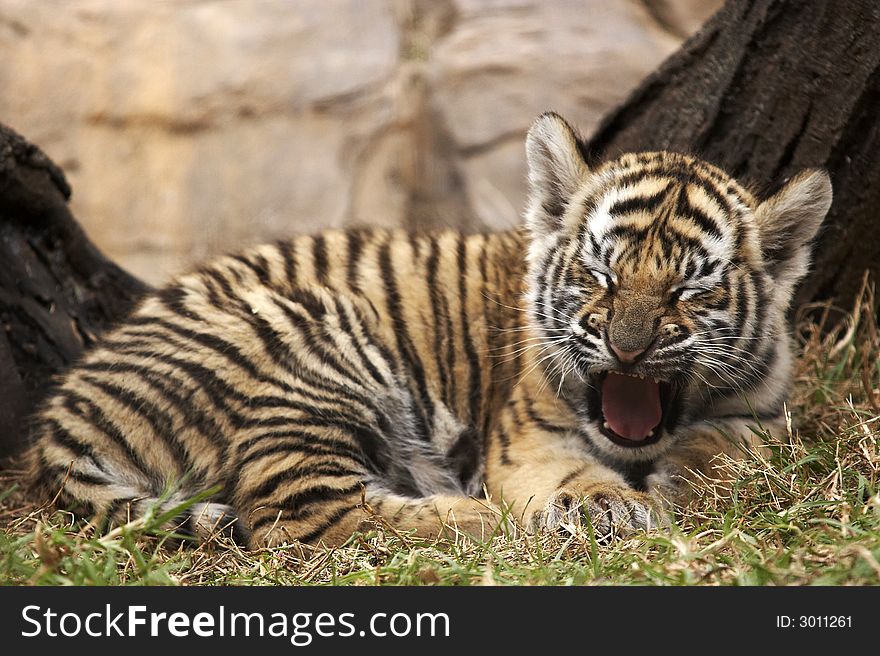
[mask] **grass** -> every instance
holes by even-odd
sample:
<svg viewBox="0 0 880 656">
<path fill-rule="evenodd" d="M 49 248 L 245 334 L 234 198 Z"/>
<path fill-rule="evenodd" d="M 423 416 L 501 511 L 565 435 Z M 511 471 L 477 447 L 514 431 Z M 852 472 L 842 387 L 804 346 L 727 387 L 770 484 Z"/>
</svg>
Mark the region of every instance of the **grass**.
<svg viewBox="0 0 880 656">
<path fill-rule="evenodd" d="M 310 552 L 294 546 L 251 552 L 215 540 L 199 546 L 181 544 L 157 531 L 163 517 L 148 517 L 103 533 L 63 512 L 53 512 L 25 497 L 20 484 L 21 472 L 10 470 L 0 475 L 0 584 L 110 585 L 478 585 L 482 584 L 525 585 L 638 584 L 663 585 L 880 585 L 880 339 L 874 290 L 866 284 L 855 307 L 848 312 L 825 306 L 812 306 L 798 319 L 799 354 L 795 387 L 789 408 L 793 423 L 786 435 L 764 436 L 770 455 L 748 454 L 744 460 L 720 462 L 737 482 L 730 490 L 706 480 L 698 500 L 683 512 L 672 531 L 644 534 L 609 544 L 599 544 L 589 530 L 536 536 L 520 535 L 480 544 L 463 535 L 441 542 L 419 541 L 380 528 L 354 537 L 343 547 Z"/>
</svg>

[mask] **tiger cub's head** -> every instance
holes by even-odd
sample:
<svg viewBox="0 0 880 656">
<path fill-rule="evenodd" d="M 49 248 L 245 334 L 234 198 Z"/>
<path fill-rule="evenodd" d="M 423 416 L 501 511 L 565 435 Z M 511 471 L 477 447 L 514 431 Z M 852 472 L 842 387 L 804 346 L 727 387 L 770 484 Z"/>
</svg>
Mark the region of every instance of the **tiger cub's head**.
<svg viewBox="0 0 880 656">
<path fill-rule="evenodd" d="M 670 152 L 631 153 L 596 167 L 589 166 L 574 131 L 562 118 L 550 112 L 537 119 L 527 137 L 530 191 L 526 222 L 530 237 L 526 301 L 531 323 L 553 349 L 545 370 L 578 410 L 584 432 L 598 449 L 617 460 L 652 460 L 662 453 L 695 422 L 730 416 L 778 417 L 788 390 L 791 362 L 786 313 L 796 284 L 808 269 L 810 243 L 830 206 L 833 192 L 826 172 L 810 169 L 795 176 L 775 195 L 761 202 L 723 171 L 694 157 Z"/>
</svg>

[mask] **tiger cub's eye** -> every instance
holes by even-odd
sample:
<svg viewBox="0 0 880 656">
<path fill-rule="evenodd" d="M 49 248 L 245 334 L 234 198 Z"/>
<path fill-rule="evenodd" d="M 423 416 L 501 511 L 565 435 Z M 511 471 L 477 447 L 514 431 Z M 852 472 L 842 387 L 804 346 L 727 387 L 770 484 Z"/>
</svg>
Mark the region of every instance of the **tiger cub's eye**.
<svg viewBox="0 0 880 656">
<path fill-rule="evenodd" d="M 670 302 L 674 303 L 680 300 L 686 300 L 710 293 L 712 289 L 706 286 L 690 285 L 682 285 L 680 286 L 673 286 L 670 290 Z"/>
<path fill-rule="evenodd" d="M 587 268 L 587 273 L 597 281 L 601 286 L 609 289 L 613 287 L 613 281 L 612 276 L 604 272 L 594 268 Z"/>
</svg>

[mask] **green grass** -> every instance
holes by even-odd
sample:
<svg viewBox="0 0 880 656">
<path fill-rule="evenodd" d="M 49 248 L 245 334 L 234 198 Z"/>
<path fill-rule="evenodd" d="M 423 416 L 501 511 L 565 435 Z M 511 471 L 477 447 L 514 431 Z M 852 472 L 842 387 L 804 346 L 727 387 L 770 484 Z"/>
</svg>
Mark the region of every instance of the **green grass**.
<svg viewBox="0 0 880 656">
<path fill-rule="evenodd" d="M 415 540 L 381 528 L 355 536 L 342 548 L 307 551 L 296 545 L 251 553 L 217 540 L 201 545 L 184 544 L 158 531 L 164 517 L 148 517 L 104 533 L 63 513 L 36 506 L 16 486 L 21 473 L 9 470 L 0 479 L 0 524 L 0 584 L 265 585 L 478 585 L 482 584 L 545 585 L 619 584 L 682 585 L 796 585 L 880 585 L 880 345 L 873 292 L 867 286 L 853 312 L 818 308 L 819 320 L 799 322 L 800 350 L 796 383 L 790 409 L 795 426 L 786 435 L 764 436 L 769 455 L 751 454 L 743 460 L 720 462 L 737 483 L 730 489 L 705 481 L 697 501 L 680 513 L 675 528 L 608 543 L 599 543 L 588 529 L 535 536 L 520 534 L 480 544 L 463 535 L 441 542 Z"/>
</svg>

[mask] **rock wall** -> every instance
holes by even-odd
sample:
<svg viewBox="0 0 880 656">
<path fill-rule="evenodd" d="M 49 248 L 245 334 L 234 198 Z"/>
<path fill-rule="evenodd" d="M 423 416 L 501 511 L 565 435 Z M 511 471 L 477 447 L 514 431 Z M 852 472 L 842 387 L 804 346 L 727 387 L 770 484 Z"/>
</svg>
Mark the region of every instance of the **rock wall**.
<svg viewBox="0 0 880 656">
<path fill-rule="evenodd" d="M 522 141 L 531 119 L 549 108 L 565 114 L 587 132 L 720 4 L 719 0 L 247 0 L 67 0 L 63 2 L 0 0 L 0 119 L 36 143 L 64 168 L 74 189 L 72 208 L 98 246 L 133 273 L 155 284 L 194 261 L 222 251 L 299 232 L 352 223 L 410 227 L 447 225 L 475 231 L 516 225 L 523 201 L 525 169 Z"/>
</svg>

